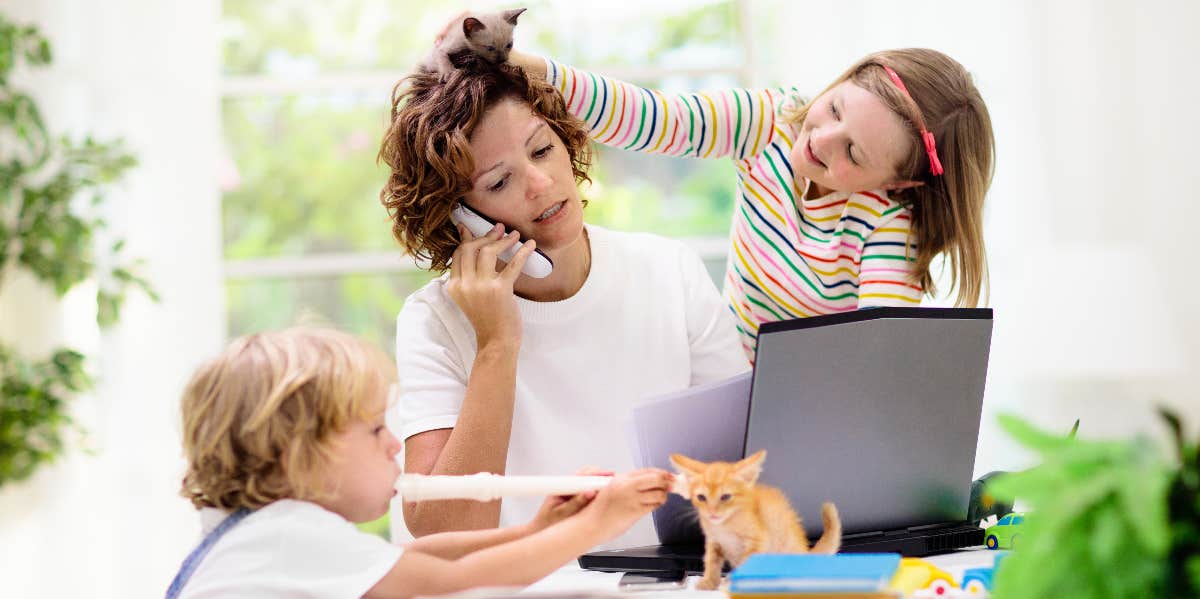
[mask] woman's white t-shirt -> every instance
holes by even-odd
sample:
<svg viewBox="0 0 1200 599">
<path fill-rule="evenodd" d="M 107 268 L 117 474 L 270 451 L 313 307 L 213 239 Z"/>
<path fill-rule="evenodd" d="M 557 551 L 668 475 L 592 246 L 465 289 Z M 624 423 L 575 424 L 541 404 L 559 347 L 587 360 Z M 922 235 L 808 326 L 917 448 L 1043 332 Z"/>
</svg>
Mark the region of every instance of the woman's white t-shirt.
<svg viewBox="0 0 1200 599">
<path fill-rule="evenodd" d="M 395 564 L 403 552 L 402 548 L 374 535 L 362 532 L 341 516 L 311 502 L 292 500 L 278 500 L 251 513 L 227 531 L 212 547 L 183 588 L 180 599 L 285 597 L 294 598 L 358 598 L 378 582 Z M 200 514 L 205 536 L 229 514 L 221 510 L 206 507 Z"/>
<path fill-rule="evenodd" d="M 535 302 L 517 298 L 523 325 L 510 444 L 507 459 L 507 474 L 566 475 L 588 465 L 623 473 L 635 467 L 627 434 L 630 409 L 645 399 L 738 374 L 749 369 L 731 314 L 698 256 L 681 242 L 650 234 L 616 232 L 588 225 L 592 259 L 588 279 L 574 296 L 558 302 Z M 469 321 L 447 294 L 445 275 L 409 296 L 398 317 L 396 347 L 401 395 L 390 417 L 404 439 L 425 431 L 455 427 L 476 352 L 475 333 Z M 502 504 L 500 526 L 527 523 L 541 503 L 541 498 L 505 498 Z M 609 546 L 626 546 L 657 542 L 648 517 Z M 392 510 L 394 528 L 400 527 L 401 499 L 397 497 Z"/>
</svg>

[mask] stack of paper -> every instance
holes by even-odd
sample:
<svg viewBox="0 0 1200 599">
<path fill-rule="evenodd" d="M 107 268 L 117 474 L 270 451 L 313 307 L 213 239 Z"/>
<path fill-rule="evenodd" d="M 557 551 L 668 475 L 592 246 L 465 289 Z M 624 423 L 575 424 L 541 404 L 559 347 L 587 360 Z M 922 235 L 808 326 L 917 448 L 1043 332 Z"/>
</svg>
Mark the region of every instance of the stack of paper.
<svg viewBox="0 0 1200 599">
<path fill-rule="evenodd" d="M 860 598 L 891 598 L 900 596 L 888 587 L 900 563 L 899 554 L 851 554 L 829 555 L 797 554 L 758 554 L 752 556 L 730 574 L 730 596 L 741 599 L 786 599 L 792 597 L 811 599 L 822 597 L 845 599 Z"/>
</svg>

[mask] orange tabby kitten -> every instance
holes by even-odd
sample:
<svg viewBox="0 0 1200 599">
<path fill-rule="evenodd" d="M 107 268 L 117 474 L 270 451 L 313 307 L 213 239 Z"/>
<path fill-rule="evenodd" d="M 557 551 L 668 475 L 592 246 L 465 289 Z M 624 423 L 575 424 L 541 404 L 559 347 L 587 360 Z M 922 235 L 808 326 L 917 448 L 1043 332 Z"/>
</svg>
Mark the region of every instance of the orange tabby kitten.
<svg viewBox="0 0 1200 599">
<path fill-rule="evenodd" d="M 763 552 L 776 553 L 806 553 L 810 551 L 809 542 L 799 517 L 792 508 L 786 496 L 777 488 L 755 484 L 767 452 L 762 450 L 736 463 L 716 462 L 705 464 L 679 454 L 670 455 L 670 460 L 683 476 L 677 478 L 675 492 L 691 500 L 696 509 L 705 537 L 705 571 L 696 588 L 708 590 L 717 588 L 721 581 L 722 569 L 726 560 L 735 568 L 750 555 Z M 822 505 L 824 533 L 810 550 L 815 553 L 835 553 L 840 549 L 841 525 L 836 508 L 831 502 Z"/>
</svg>

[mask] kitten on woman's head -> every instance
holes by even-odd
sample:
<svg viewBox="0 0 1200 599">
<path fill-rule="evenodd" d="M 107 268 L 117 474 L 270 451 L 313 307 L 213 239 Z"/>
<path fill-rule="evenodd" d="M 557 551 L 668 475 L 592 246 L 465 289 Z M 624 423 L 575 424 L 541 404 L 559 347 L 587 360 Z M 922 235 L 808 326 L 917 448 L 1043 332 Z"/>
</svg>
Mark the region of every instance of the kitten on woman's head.
<svg viewBox="0 0 1200 599">
<path fill-rule="evenodd" d="M 723 462 L 703 463 L 679 454 L 670 455 L 671 462 L 679 471 L 674 492 L 690 500 L 696 509 L 699 521 L 705 535 L 705 570 L 697 589 L 715 589 L 720 585 L 722 569 L 726 561 L 736 568 L 750 555 L 757 553 L 836 553 L 840 547 L 841 523 L 835 506 L 831 503 L 822 504 L 824 530 L 820 539 L 810 548 L 807 536 L 800 520 L 784 494 L 778 489 L 757 483 L 766 454 L 764 449 L 746 458 L 734 463 Z"/>
<path fill-rule="evenodd" d="M 447 74 L 455 67 L 455 60 L 465 54 L 475 55 L 493 64 L 505 63 L 513 46 L 513 31 L 517 23 L 518 17 L 527 9 L 521 8 L 501 12 L 464 15 L 450 27 L 441 43 L 434 47 L 430 53 L 418 67 L 419 71 Z"/>
</svg>

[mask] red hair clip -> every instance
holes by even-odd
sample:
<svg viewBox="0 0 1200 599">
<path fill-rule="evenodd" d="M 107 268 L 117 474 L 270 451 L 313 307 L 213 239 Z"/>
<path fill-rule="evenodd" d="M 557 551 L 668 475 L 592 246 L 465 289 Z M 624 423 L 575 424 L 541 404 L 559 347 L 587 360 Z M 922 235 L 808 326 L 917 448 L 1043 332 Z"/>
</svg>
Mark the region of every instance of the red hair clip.
<svg viewBox="0 0 1200 599">
<path fill-rule="evenodd" d="M 923 123 L 919 123 L 920 129 L 920 133 L 930 165 L 930 173 L 935 176 L 940 176 L 945 172 L 937 154 L 935 140 L 933 134 L 925 128 Z M 883 65 L 883 67 L 891 79 L 902 92 L 911 99 L 912 98 L 898 74 L 889 66 Z"/>
</svg>

